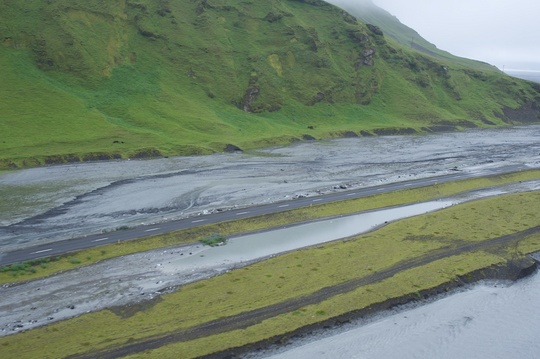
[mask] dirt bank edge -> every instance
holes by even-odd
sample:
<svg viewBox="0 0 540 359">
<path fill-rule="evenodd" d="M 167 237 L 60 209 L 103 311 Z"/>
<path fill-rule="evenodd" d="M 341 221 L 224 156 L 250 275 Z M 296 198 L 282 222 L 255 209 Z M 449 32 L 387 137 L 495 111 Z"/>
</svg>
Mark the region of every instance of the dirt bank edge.
<svg viewBox="0 0 540 359">
<path fill-rule="evenodd" d="M 234 359 L 249 353 L 286 345 L 294 340 L 304 338 L 324 330 L 334 329 L 358 319 L 368 318 L 374 315 L 396 307 L 415 302 L 420 302 L 439 295 L 450 292 L 464 286 L 474 284 L 484 280 L 501 280 L 516 281 L 535 273 L 539 267 L 539 262 L 529 256 L 521 258 L 509 260 L 504 264 L 491 266 L 475 270 L 457 277 L 453 280 L 446 282 L 434 287 L 420 290 L 373 304 L 367 307 L 337 316 L 288 332 L 280 334 L 264 340 L 198 357 L 196 359 Z"/>
</svg>

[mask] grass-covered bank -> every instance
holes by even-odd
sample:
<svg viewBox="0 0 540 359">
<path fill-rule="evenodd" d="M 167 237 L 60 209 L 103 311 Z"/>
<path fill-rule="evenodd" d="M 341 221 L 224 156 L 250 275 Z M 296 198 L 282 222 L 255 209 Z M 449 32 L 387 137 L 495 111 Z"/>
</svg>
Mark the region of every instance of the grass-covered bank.
<svg viewBox="0 0 540 359">
<path fill-rule="evenodd" d="M 341 241 L 292 252 L 209 279 L 186 285 L 176 292 L 162 296 L 153 306 L 127 316 L 104 310 L 0 339 L 0 347 L 7 356 L 28 357 L 62 357 L 78 353 L 88 353 L 89 357 L 114 348 L 134 345 L 134 351 L 158 357 L 196 357 L 271 338 L 394 298 L 421 292 L 455 280 L 480 269 L 498 265 L 521 258 L 528 253 L 540 250 L 540 238 L 538 218 L 540 191 L 489 198 L 461 204 L 436 212 L 396 222 L 370 233 Z M 135 344 L 148 340 L 168 345 L 147 353 Z M 277 312 L 266 313 L 265 308 L 281 308 Z M 243 319 L 243 328 L 235 328 L 238 319 Z M 207 338 L 206 330 L 213 334 Z M 366 277 L 374 280 L 365 282 Z"/>
<path fill-rule="evenodd" d="M 429 200 L 480 188 L 496 186 L 515 182 L 531 180 L 540 178 L 540 170 L 532 170 L 523 172 L 444 183 L 415 189 L 410 189 L 358 199 L 313 206 L 306 208 L 235 221 L 213 224 L 175 232 L 164 235 L 154 236 L 116 244 L 107 245 L 41 260 L 20 263 L 0 268 L 0 283 L 7 283 L 30 280 L 44 277 L 52 274 L 90 264 L 107 259 L 144 251 L 195 242 L 217 233 L 226 237 L 238 234 L 269 229 L 275 227 L 375 209 Z"/>
</svg>

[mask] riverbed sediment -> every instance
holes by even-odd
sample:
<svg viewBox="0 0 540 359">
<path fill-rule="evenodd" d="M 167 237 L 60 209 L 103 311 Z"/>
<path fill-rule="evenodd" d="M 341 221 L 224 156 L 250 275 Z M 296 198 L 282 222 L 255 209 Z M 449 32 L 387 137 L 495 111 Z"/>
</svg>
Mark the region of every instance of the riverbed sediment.
<svg viewBox="0 0 540 359">
<path fill-rule="evenodd" d="M 457 133 L 442 133 L 420 136 L 391 136 L 343 139 L 298 144 L 288 147 L 266 149 L 251 153 L 218 154 L 207 156 L 71 164 L 14 171 L 0 175 L 0 251 L 28 246 L 145 224 L 164 222 L 214 211 L 289 200 L 299 196 L 309 196 L 418 178 L 432 177 L 456 172 L 477 173 L 502 166 L 527 164 L 533 167 L 540 167 L 540 126 L 528 126 L 493 129 L 478 129 Z"/>
<path fill-rule="evenodd" d="M 366 143 L 359 147 L 354 146 L 366 139 L 345 141 L 337 146 L 331 141 L 306 150 L 304 143 L 297 149 L 268 149 L 269 157 L 260 158 L 256 155 L 224 155 L 232 162 L 223 167 L 206 158 L 201 160 L 204 168 L 196 167 L 191 173 L 178 172 L 180 167 L 195 165 L 190 158 L 180 165 L 170 159 L 159 160 L 160 175 L 152 174 L 156 166 L 142 161 L 131 167 L 125 163 L 99 164 L 77 168 L 68 166 L 35 169 L 2 176 L 0 180 L 10 188 L 27 190 L 32 186 L 44 188 L 40 176 L 44 175 L 46 191 L 29 194 L 24 201 L 39 203 L 34 207 L 14 206 L 15 210 L 6 217 L 5 207 L 1 213 L 6 237 L 0 237 L 3 248 L 28 243 L 35 238 L 49 240 L 75 235 L 81 231 L 98 231 L 109 225 L 137 224 L 221 208 L 226 202 L 236 207 L 258 202 L 282 200 L 287 196 L 310 195 L 339 189 L 341 185 L 351 188 L 383 182 L 461 171 L 478 171 L 513 163 L 530 163 L 533 167 L 539 163 L 537 135 L 529 128 L 499 132 L 502 137 L 486 135 L 466 137 L 457 149 L 454 134 L 450 134 L 441 142 L 430 142 L 429 136 L 409 139 L 393 138 L 386 143 L 370 142 L 369 154 L 358 155 L 367 149 Z M 40 280 L 2 289 L 2 316 L 9 324 L 2 326 L 5 334 L 14 333 L 104 308 L 116 308 L 119 312 L 138 303 L 149 303 L 184 284 L 220 274 L 222 270 L 193 271 L 176 277 L 163 269 L 180 256 L 195 256 L 203 249 L 199 244 L 175 248 L 169 248 L 106 261 Z M 93 169 L 107 170 L 119 166 L 107 179 L 91 173 Z M 416 292 L 387 305 L 399 305 L 401 300 L 413 300 Z M 468 277 L 455 282 L 456 288 L 467 283 Z M 322 327 L 341 322 L 333 319 L 326 320 Z M 392 158 L 383 150 L 386 145 L 391 146 Z M 143 175 L 135 176 L 142 167 L 148 166 Z M 531 267 L 516 265 L 520 273 Z M 194 190 L 190 181 L 203 186 Z M 302 333 L 290 332 L 283 339 Z M 81 175 L 88 177 L 86 182 L 81 182 Z M 315 329 L 318 324 L 313 328 L 308 326 L 305 333 Z M 5 293 L 13 291 L 12 300 Z M 296 161 L 307 161 L 301 167 Z M 169 206 L 171 200 L 180 205 Z M 282 342 L 277 336 L 272 342 Z M 433 291 L 420 296 L 437 294 Z M 323 147 L 330 151 L 321 153 Z M 75 172 L 63 178 L 70 171 Z"/>
</svg>

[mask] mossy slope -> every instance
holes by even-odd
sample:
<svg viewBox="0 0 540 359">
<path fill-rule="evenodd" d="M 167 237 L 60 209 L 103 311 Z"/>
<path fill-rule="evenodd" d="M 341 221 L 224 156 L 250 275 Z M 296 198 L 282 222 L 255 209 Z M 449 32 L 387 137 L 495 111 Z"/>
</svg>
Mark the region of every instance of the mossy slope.
<svg viewBox="0 0 540 359">
<path fill-rule="evenodd" d="M 382 35 L 379 28 L 362 23 L 339 8 L 321 1 L 277 0 L 254 2 L 214 0 L 113 0 L 109 1 L 91 0 L 21 1 L 3 0 L 0 4 L 0 65 L 2 69 L 0 116 L 0 167 L 27 166 L 68 161 L 208 153 L 234 147 L 249 148 L 288 143 L 308 135 L 316 138 L 338 136 L 348 131 L 360 134 L 362 130 L 377 134 L 459 128 L 521 122 L 519 114 L 505 112 L 506 108 L 519 109 L 525 106 L 530 114 L 526 121 L 537 121 L 540 94 L 529 83 L 511 78 L 489 67 L 484 71 L 450 60 L 438 60 L 405 47 Z"/>
</svg>

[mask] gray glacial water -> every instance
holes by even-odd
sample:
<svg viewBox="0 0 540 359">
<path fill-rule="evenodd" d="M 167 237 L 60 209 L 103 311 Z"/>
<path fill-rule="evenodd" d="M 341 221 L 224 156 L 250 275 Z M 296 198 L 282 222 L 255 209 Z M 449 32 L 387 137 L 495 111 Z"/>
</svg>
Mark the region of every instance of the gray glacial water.
<svg viewBox="0 0 540 359">
<path fill-rule="evenodd" d="M 293 359 L 429 359 L 482 358 L 499 359 L 540 358 L 540 273 L 514 283 L 489 282 L 477 285 L 461 292 L 412 309 L 395 311 L 389 315 L 385 314 L 368 323 L 354 323 L 338 332 L 309 339 L 266 355 L 250 356 L 250 358 Z"/>
<path fill-rule="evenodd" d="M 196 255 L 175 260 L 166 265 L 165 269 L 171 272 L 189 270 L 213 269 L 222 265 L 246 262 L 289 251 L 318 244 L 324 243 L 366 232 L 374 229 L 384 223 L 418 215 L 445 208 L 457 202 L 457 201 L 433 201 L 367 212 L 355 215 L 347 216 L 292 226 L 286 228 L 236 237 L 231 240 L 224 246 L 210 247 L 206 246 L 196 252 Z"/>
<path fill-rule="evenodd" d="M 123 161 L 84 163 L 28 169 L 0 174 L 0 251 L 31 244 L 56 241 L 117 228 L 165 221 L 217 210 L 287 200 L 299 195 L 310 196 L 333 191 L 340 187 L 357 188 L 410 179 L 441 175 L 457 170 L 472 173 L 512 164 L 524 164 L 540 168 L 540 125 L 494 129 L 479 129 L 456 133 L 443 133 L 421 136 L 392 136 L 308 142 L 287 147 L 266 149 L 251 153 L 169 158 L 139 161 Z"/>
<path fill-rule="evenodd" d="M 521 127 L 436 134 L 425 136 L 395 136 L 311 142 L 283 148 L 271 148 L 252 153 L 159 159 L 155 160 L 90 163 L 38 168 L 0 174 L 0 254 L 11 247 L 31 244 L 36 241 L 53 241 L 115 228 L 169 220 L 211 211 L 218 208 L 230 208 L 290 199 L 298 195 L 311 196 L 338 190 L 341 186 L 357 188 L 398 181 L 453 173 L 457 170 L 469 173 L 482 173 L 490 169 L 513 164 L 525 164 L 533 168 L 540 167 L 540 126 Z M 536 357 L 540 340 L 539 325 L 540 280 L 535 277 L 505 288 L 486 285 L 441 300 L 447 305 L 437 306 L 438 302 L 414 309 L 408 314 L 399 313 L 359 327 L 360 333 L 336 337 L 314 342 L 314 349 L 303 348 L 310 358 L 382 358 L 489 357 L 493 358 Z M 68 272 L 42 281 L 59 281 L 47 287 L 65 301 L 73 301 L 75 296 L 97 298 L 90 303 L 80 300 L 76 310 L 96 310 L 122 299 L 118 279 L 125 281 L 125 296 L 140 297 L 145 293 L 176 285 L 177 272 L 173 277 L 166 268 L 182 251 L 162 251 L 158 254 L 142 253 L 121 260 L 127 263 L 120 272 L 118 261 L 114 261 L 115 271 L 110 270 L 108 261 L 81 269 L 88 272 Z M 12 305 L 20 308 L 20 298 L 26 298 L 25 287 L 41 288 L 45 282 L 35 281 L 17 287 L 3 288 L 3 302 L 6 303 L 6 291 L 14 291 Z M 70 304 L 51 300 L 50 294 L 40 290 L 43 303 L 43 318 L 61 315 L 56 310 Z M 480 196 L 514 191 L 520 188 L 489 189 Z M 143 261 L 148 262 L 142 274 L 132 269 Z M 302 358 L 298 352 L 279 354 L 294 358 Z M 475 299 L 471 301 L 452 301 L 463 297 Z M 25 311 L 24 315 L 36 316 L 35 311 Z M 539 182 L 523 185 L 539 187 Z M 342 343 L 333 347 L 332 340 Z M 73 290 L 73 285 L 86 290 Z M 9 307 L 6 312 L 17 314 Z"/>
</svg>

